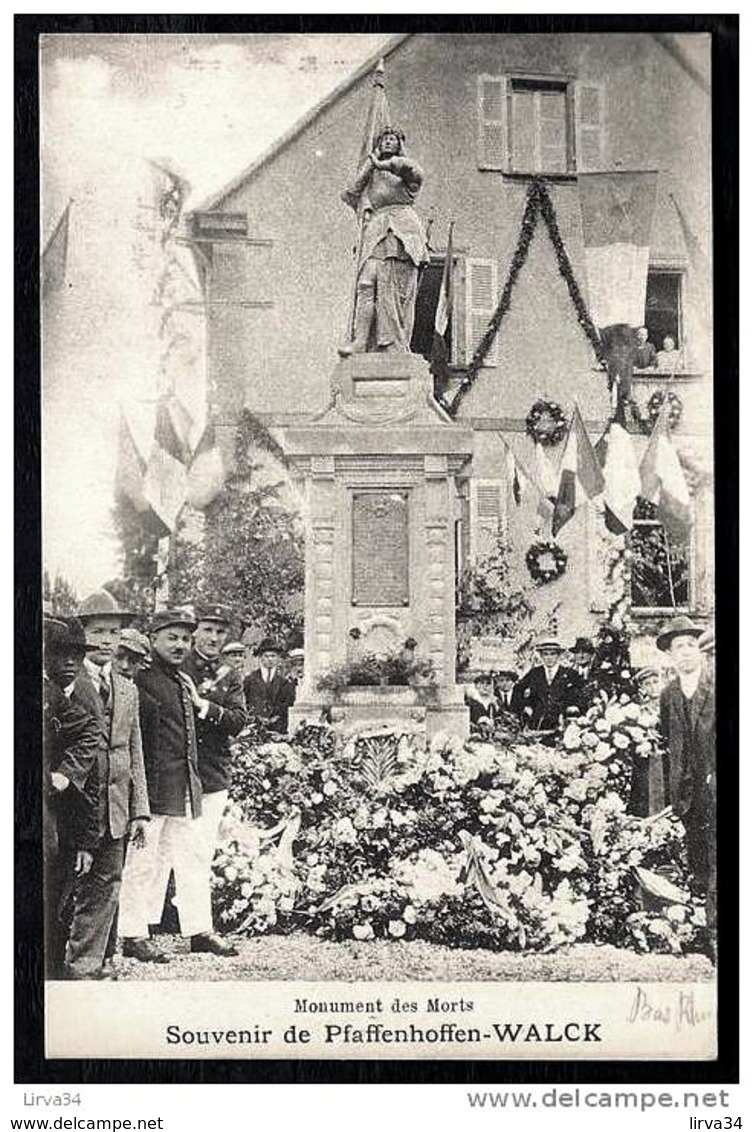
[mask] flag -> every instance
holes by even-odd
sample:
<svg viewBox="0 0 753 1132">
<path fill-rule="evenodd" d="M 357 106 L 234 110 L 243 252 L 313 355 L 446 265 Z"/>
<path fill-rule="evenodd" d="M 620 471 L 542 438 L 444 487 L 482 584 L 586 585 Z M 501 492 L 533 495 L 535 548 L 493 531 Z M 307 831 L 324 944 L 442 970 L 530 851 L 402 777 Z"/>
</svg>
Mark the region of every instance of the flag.
<svg viewBox="0 0 753 1132">
<path fill-rule="evenodd" d="M 130 426 L 124 413 L 121 411 L 118 454 L 115 482 L 115 497 L 128 499 L 138 513 L 149 511 L 150 505 L 144 494 L 144 479 L 147 465 L 137 446 Z"/>
<path fill-rule="evenodd" d="M 67 265 L 70 211 L 72 202 L 69 202 L 53 231 L 42 253 L 42 291 L 43 295 L 53 291 L 61 290 L 65 285 Z"/>
<path fill-rule="evenodd" d="M 586 499 L 592 499 L 604 490 L 604 477 L 581 417 L 579 410 L 576 404 L 573 414 L 560 465 L 558 490 L 552 522 L 552 532 L 555 536 Z"/>
<path fill-rule="evenodd" d="M 175 397 L 169 395 L 162 398 L 158 404 L 153 443 L 144 479 L 144 497 L 158 517 L 171 532 L 175 529 L 178 516 L 186 499 L 187 475 L 191 454 L 187 436 L 191 421 L 190 416 Z"/>
<path fill-rule="evenodd" d="M 544 524 L 551 524 L 553 517 L 554 507 L 558 491 L 558 479 L 554 466 L 540 443 L 535 441 L 535 450 L 536 473 L 538 482 L 537 487 L 539 494 L 539 501 L 537 509 L 537 514 Z"/>
<path fill-rule="evenodd" d="M 507 478 L 516 506 L 520 507 L 522 496 L 522 488 L 517 461 L 511 448 L 507 447 L 506 461 L 507 469 Z"/>
<path fill-rule="evenodd" d="M 620 422 L 612 421 L 606 434 L 596 446 L 595 451 L 603 470 L 604 482 L 604 516 L 607 529 L 614 534 L 622 534 L 631 529 L 636 501 L 641 489 L 641 482 L 633 440 Z"/>
<path fill-rule="evenodd" d="M 194 453 L 187 477 L 186 488 L 186 499 L 190 506 L 200 510 L 204 509 L 223 491 L 225 480 L 225 470 L 220 449 L 217 444 L 214 421 L 210 417 Z"/>
<path fill-rule="evenodd" d="M 372 77 L 372 95 L 361 144 L 356 170 L 356 176 L 374 149 L 378 138 L 386 126 L 390 124 L 389 109 L 384 80 L 384 60 L 379 60 Z M 363 199 L 361 192 L 352 187 L 343 192 L 342 199 L 354 209 L 359 210 Z"/>
<path fill-rule="evenodd" d="M 686 533 L 690 523 L 690 495 L 687 483 L 680 461 L 669 434 L 668 418 L 670 409 L 669 400 L 665 398 L 656 421 L 639 469 L 641 484 L 640 495 L 657 506 L 657 517 L 669 532 L 681 536 Z"/>
<path fill-rule="evenodd" d="M 431 372 L 446 386 L 452 378 L 452 373 L 449 367 L 449 356 L 446 338 L 447 328 L 451 325 L 454 301 L 453 288 L 453 265 L 454 261 L 453 244 L 454 221 L 449 227 L 445 260 L 435 316 L 431 358 Z"/>
<path fill-rule="evenodd" d="M 599 329 L 621 324 L 636 327 L 644 323 L 647 273 L 652 221 L 656 196 L 657 172 L 579 173 L 578 185 L 585 249 L 587 282 L 592 320 Z"/>
</svg>

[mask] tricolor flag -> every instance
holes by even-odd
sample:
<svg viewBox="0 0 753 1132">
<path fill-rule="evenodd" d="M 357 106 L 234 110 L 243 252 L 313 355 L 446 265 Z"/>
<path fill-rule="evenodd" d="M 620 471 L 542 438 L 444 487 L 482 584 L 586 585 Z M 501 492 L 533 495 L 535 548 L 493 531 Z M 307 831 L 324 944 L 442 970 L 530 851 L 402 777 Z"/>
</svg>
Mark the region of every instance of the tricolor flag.
<svg viewBox="0 0 753 1132">
<path fill-rule="evenodd" d="M 160 399 L 157 409 L 153 444 L 144 479 L 144 496 L 158 517 L 171 532 L 175 529 L 178 516 L 186 500 L 187 474 L 191 456 L 188 434 L 192 421 L 189 414 L 174 396 L 169 395 Z"/>
<path fill-rule="evenodd" d="M 520 506 L 522 498 L 522 487 L 518 464 L 512 449 L 508 447 L 506 456 L 507 474 L 508 483 L 510 487 L 516 505 Z"/>
<path fill-rule="evenodd" d="M 150 509 L 150 505 L 144 493 L 144 482 L 147 465 L 134 439 L 132 431 L 125 414 L 121 411 L 118 457 L 115 481 L 115 497 L 127 499 L 138 513 L 144 513 Z"/>
<path fill-rule="evenodd" d="M 223 491 L 226 474 L 221 452 L 217 444 L 214 421 L 211 417 L 207 423 L 201 438 L 194 452 L 192 461 L 188 471 L 186 487 L 186 499 L 189 505 L 198 510 L 204 510 Z"/>
<path fill-rule="evenodd" d="M 657 172 L 634 172 L 582 173 L 577 176 L 584 238 L 590 313 L 593 321 L 599 329 L 617 325 L 639 327 L 644 323 L 649 250 L 657 184 Z"/>
<path fill-rule="evenodd" d="M 448 327 L 451 323 L 454 302 L 453 289 L 453 235 L 454 221 L 449 226 L 445 260 L 435 316 L 431 358 L 431 371 L 445 388 L 453 376 L 449 366 L 449 356 L 446 337 Z"/>
<path fill-rule="evenodd" d="M 635 448 L 631 437 L 619 421 L 612 421 L 606 434 L 594 448 L 603 469 L 604 483 L 604 516 L 607 529 L 614 534 L 623 534 L 631 529 L 636 501 L 641 491 L 641 482 Z"/>
<path fill-rule="evenodd" d="M 539 501 L 537 512 L 540 519 L 547 525 L 551 522 L 559 484 L 557 473 L 543 446 L 539 442 L 535 442 L 535 461 L 537 481 L 536 485 L 539 493 Z"/>
<path fill-rule="evenodd" d="M 604 477 L 581 417 L 579 410 L 576 404 L 573 414 L 560 465 L 559 476 L 559 483 L 552 522 L 552 532 L 555 536 L 582 503 L 599 495 L 604 489 Z"/>
<path fill-rule="evenodd" d="M 641 495 L 657 507 L 657 517 L 669 532 L 681 536 L 687 533 L 690 522 L 690 495 L 687 483 L 679 458 L 670 438 L 668 420 L 670 408 L 669 399 L 665 398 L 640 465 Z"/>
<path fill-rule="evenodd" d="M 61 290 L 65 285 L 67 266 L 70 212 L 72 203 L 70 200 L 53 231 L 42 253 L 41 273 L 42 277 L 42 292 L 44 296 L 52 291 Z"/>
</svg>

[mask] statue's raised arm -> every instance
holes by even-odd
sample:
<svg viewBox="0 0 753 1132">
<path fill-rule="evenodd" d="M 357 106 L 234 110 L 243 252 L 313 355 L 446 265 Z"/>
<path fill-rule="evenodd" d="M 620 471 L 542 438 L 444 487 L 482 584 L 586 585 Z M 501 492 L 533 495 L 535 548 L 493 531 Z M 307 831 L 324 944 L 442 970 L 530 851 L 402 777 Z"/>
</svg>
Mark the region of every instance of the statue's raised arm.
<svg viewBox="0 0 753 1132">
<path fill-rule="evenodd" d="M 381 131 L 374 148 L 360 168 L 353 184 L 342 195 L 342 199 L 358 213 L 359 235 L 355 291 L 349 339 L 340 349 L 341 355 L 377 351 L 409 352 L 415 314 L 415 303 L 419 268 L 426 260 L 426 242 L 424 228 L 413 206 L 423 181 L 423 170 L 404 151 L 405 134 L 397 127 L 387 126 Z"/>
</svg>

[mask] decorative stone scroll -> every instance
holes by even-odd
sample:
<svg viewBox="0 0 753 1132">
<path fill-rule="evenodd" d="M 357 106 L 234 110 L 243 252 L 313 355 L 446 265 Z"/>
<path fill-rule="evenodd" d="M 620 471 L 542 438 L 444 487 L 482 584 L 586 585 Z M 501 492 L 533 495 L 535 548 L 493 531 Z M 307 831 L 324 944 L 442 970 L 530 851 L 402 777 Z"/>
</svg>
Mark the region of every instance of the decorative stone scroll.
<svg viewBox="0 0 753 1132">
<path fill-rule="evenodd" d="M 398 491 L 354 492 L 352 498 L 352 604 L 358 606 L 386 607 L 407 605 L 409 601 L 409 510 L 407 493 Z"/>
</svg>

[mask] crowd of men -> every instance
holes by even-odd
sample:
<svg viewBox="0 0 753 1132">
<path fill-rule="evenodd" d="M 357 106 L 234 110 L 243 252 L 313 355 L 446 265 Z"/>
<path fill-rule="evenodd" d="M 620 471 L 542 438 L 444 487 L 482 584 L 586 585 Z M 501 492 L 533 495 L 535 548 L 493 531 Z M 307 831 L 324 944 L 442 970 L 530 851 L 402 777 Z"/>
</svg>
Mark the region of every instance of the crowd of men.
<svg viewBox="0 0 753 1132">
<path fill-rule="evenodd" d="M 230 785 L 230 741 L 251 723 L 284 734 L 288 711 L 295 698 L 295 672 L 301 649 L 287 657 L 279 643 L 265 638 L 255 650 L 260 667 L 244 678 L 246 647 L 230 638 L 232 613 L 221 605 L 161 611 L 152 618 L 148 637 L 129 626 L 133 618 L 104 590 L 84 600 L 73 619 L 45 619 L 44 730 L 45 801 L 44 823 L 46 964 L 48 978 L 115 979 L 113 960 L 119 938 L 123 955 L 143 962 L 166 963 L 169 957 L 152 932 L 161 921 L 171 873 L 181 934 L 189 939 L 191 951 L 232 957 L 237 950 L 213 929 L 209 875 Z"/>
<path fill-rule="evenodd" d="M 75 618 L 45 620 L 44 727 L 44 832 L 46 967 L 48 978 L 116 979 L 113 961 L 119 939 L 123 956 L 151 964 L 170 961 L 153 928 L 161 923 L 171 874 L 180 929 L 192 951 L 232 957 L 237 950 L 215 930 L 212 919 L 210 876 L 231 777 L 230 741 L 249 725 L 285 734 L 303 650 L 286 654 L 279 644 L 267 637 L 254 650 L 259 666 L 246 676 L 246 646 L 230 639 L 233 616 L 222 604 L 161 611 L 152 616 L 148 637 L 129 626 L 132 619 L 105 590 L 84 600 Z M 686 617 L 677 617 L 656 639 L 677 674 L 661 691 L 658 707 L 664 746 L 657 809 L 669 804 L 685 824 L 690 868 L 697 889 L 706 893 L 709 926 L 713 934 L 716 916 L 716 722 L 713 671 L 703 652 L 704 632 Z M 598 685 L 592 641 L 580 637 L 568 651 L 550 634 L 536 642 L 540 662 L 519 678 L 512 670 L 479 675 L 467 697 L 473 728 L 487 729 L 506 719 L 545 742 L 554 741 L 569 717 L 585 712 Z"/>
</svg>

